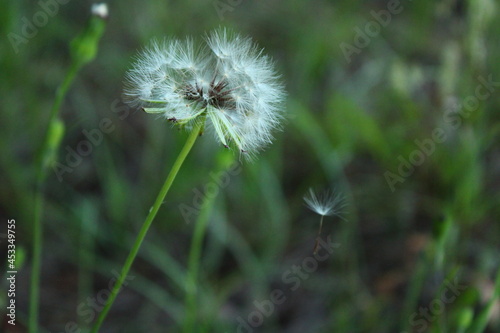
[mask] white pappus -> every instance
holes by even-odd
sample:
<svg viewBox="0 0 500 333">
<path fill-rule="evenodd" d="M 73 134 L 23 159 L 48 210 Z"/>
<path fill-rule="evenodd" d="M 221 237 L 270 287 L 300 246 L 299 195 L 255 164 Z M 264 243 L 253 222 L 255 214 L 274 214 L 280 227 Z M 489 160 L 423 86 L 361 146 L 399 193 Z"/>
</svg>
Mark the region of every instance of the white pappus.
<svg viewBox="0 0 500 333">
<path fill-rule="evenodd" d="M 303 197 L 307 207 L 311 210 L 319 215 L 323 216 L 327 216 L 336 215 L 340 217 L 340 212 L 344 205 L 344 200 L 340 193 L 335 194 L 334 192 L 328 190 L 321 192 L 318 196 L 310 187 L 308 194 Z"/>
<path fill-rule="evenodd" d="M 131 70 L 127 72 L 125 95 L 131 104 L 142 107 L 146 112 L 160 114 L 175 124 L 190 127 L 193 121 L 208 118 L 211 127 L 224 147 L 235 145 L 240 151 L 254 154 L 272 142 L 272 131 L 279 128 L 283 116 L 284 88 L 275 70 L 272 60 L 262 52 L 252 40 L 223 29 L 219 29 L 206 36 L 206 46 L 197 47 L 192 39 L 188 38 L 184 40 L 168 39 L 161 43 L 155 42 L 139 55 Z"/>
<path fill-rule="evenodd" d="M 308 194 L 303 197 L 307 207 L 314 212 L 321 216 L 320 221 L 319 229 L 317 235 L 316 240 L 313 251 L 315 255 L 318 249 L 320 235 L 321 235 L 324 216 L 329 216 L 333 215 L 337 216 L 342 219 L 341 212 L 345 205 L 344 199 L 342 195 L 338 193 L 332 192 L 327 190 L 323 192 L 318 195 L 310 188 Z"/>
</svg>

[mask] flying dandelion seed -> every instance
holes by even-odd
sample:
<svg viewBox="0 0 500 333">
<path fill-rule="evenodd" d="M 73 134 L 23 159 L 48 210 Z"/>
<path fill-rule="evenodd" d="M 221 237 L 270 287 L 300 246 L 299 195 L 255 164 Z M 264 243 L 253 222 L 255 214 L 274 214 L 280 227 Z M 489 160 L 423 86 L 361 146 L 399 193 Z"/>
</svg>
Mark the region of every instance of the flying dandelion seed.
<svg viewBox="0 0 500 333">
<path fill-rule="evenodd" d="M 317 214 L 321 216 L 319 228 L 315 243 L 313 250 L 313 253 L 316 254 L 318 249 L 319 241 L 320 236 L 322 231 L 323 220 L 325 216 L 330 216 L 335 215 L 342 219 L 341 213 L 344 206 L 345 206 L 344 199 L 341 194 L 326 190 L 318 195 L 310 188 L 309 191 L 303 198 L 308 208 Z"/>
<path fill-rule="evenodd" d="M 161 43 L 155 42 L 139 56 L 131 70 L 127 73 L 126 94 L 131 104 L 142 107 L 146 112 L 160 114 L 176 125 L 189 128 L 193 122 L 206 118 L 199 116 L 206 115 L 217 138 L 225 148 L 235 145 L 241 152 L 256 153 L 273 141 L 272 131 L 279 128 L 283 115 L 282 105 L 285 95 L 284 89 L 274 69 L 274 64 L 250 38 L 245 38 L 224 29 L 218 29 L 206 37 L 206 46 L 197 47 L 192 39 L 181 41 L 173 39 Z"/>
</svg>

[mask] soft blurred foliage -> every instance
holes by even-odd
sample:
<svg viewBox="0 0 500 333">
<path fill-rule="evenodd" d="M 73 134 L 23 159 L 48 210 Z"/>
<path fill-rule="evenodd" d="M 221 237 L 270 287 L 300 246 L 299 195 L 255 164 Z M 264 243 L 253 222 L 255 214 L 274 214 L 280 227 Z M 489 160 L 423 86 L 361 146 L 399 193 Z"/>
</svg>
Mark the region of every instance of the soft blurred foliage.
<svg viewBox="0 0 500 333">
<path fill-rule="evenodd" d="M 134 264 L 128 285 L 122 290 L 101 332 L 179 332 L 184 314 L 184 285 L 189 246 L 197 213 L 181 214 L 180 205 L 195 207 L 205 191 L 215 193 L 202 255 L 198 319 L 200 332 L 477 332 L 500 330 L 499 289 L 494 287 L 499 265 L 500 207 L 499 82 L 481 89 L 482 79 L 500 82 L 500 6 L 495 0 L 401 1 L 398 14 L 390 14 L 383 26 L 374 18 L 394 1 L 331 0 L 303 1 L 151 1 L 125 0 L 109 2 L 110 16 L 95 60 L 80 71 L 60 110 L 66 129 L 57 158 L 60 164 L 76 163 L 63 175 L 50 172 L 45 189 L 44 234 L 40 332 L 64 332 L 72 321 L 85 328 L 95 313 L 87 300 L 101 295 L 122 264 L 136 234 L 187 135 L 172 128 L 168 122 L 127 107 L 122 101 L 123 77 L 138 51 L 153 38 L 194 36 L 201 39 L 207 31 L 223 25 L 255 39 L 275 61 L 287 88 L 287 121 L 272 146 L 251 163 L 244 163 L 232 175 L 220 168 L 229 157 L 238 160 L 238 153 L 224 150 L 210 134 L 202 136 L 182 168 Z M 1 226 L 9 217 L 17 220 L 17 249 L 25 254 L 17 282 L 18 328 L 21 333 L 27 316 L 34 168 L 34 157 L 40 146 L 57 88 L 68 69 L 69 43 L 86 25 L 91 1 L 71 1 L 57 6 L 57 11 L 25 42 L 13 47 L 9 33 L 22 34 L 23 26 L 43 9 L 39 2 L 7 0 L 0 5 L 0 108 Z M 302 199 L 308 188 L 335 188 L 346 196 L 344 220 L 326 217 L 322 234 L 340 245 L 310 273 L 293 273 L 293 268 L 310 262 L 319 218 L 305 208 Z M 283 290 L 286 300 L 264 316 L 262 325 L 244 328 L 242 323 L 258 311 L 257 303 L 270 299 L 273 289 Z M 436 307 L 448 283 L 467 286 L 444 308 Z M 95 144 L 77 163 L 68 156 L 87 140 L 86 133 L 94 133 Z M 7 298 L 2 291 L 0 313 L 5 310 Z M 222 186 L 212 185 L 227 176 L 229 180 Z M 358 50 L 345 57 L 345 46 Z M 418 311 L 430 308 L 428 319 Z M 112 127 L 101 131 L 103 121 Z"/>
</svg>

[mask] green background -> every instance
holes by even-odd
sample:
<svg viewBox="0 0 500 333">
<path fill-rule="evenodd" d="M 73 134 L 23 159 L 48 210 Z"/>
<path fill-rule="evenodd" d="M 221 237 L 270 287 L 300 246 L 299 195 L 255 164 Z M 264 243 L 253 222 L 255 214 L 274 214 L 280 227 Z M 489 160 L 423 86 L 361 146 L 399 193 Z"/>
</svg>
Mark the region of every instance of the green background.
<svg viewBox="0 0 500 333">
<path fill-rule="evenodd" d="M 109 3 L 110 16 L 95 60 L 81 69 L 65 99 L 60 114 L 67 128 L 55 161 L 67 165 L 69 151 L 77 151 L 89 130 L 97 141 L 71 171 L 58 175 L 51 169 L 45 185 L 43 262 L 39 332 L 64 332 L 69 321 L 84 329 L 94 314 L 86 300 L 107 289 L 114 271 L 119 271 L 134 238 L 187 135 L 164 121 L 122 103 L 123 78 L 137 53 L 153 38 L 193 36 L 200 39 L 212 29 L 225 26 L 254 39 L 275 61 L 287 91 L 286 120 L 274 143 L 252 163 L 242 162 L 229 173 L 225 168 L 240 157 L 236 151 L 226 151 L 210 133 L 199 139 L 175 181 L 131 270 L 132 278 L 123 289 L 102 328 L 102 332 L 180 332 L 184 314 L 184 286 L 188 254 L 197 212 L 183 213 L 180 207 L 194 207 L 206 191 L 212 205 L 205 215 L 209 222 L 201 259 L 197 318 L 199 332 L 239 332 L 278 332 L 497 332 L 500 328 L 498 289 L 489 320 L 483 311 L 494 294 L 499 262 L 500 170 L 499 121 L 500 83 L 481 89 L 482 79 L 500 82 L 500 4 L 494 0 L 403 1 L 390 12 L 392 1 L 114 1 Z M 91 2 L 74 0 L 60 6 L 26 43 L 12 45 L 12 33 L 22 36 L 24 18 L 31 22 L 43 6 L 33 1 L 3 1 L 0 12 L 0 213 L 3 221 L 15 217 L 19 272 L 17 278 L 17 332 L 23 332 L 27 317 L 31 251 L 35 157 L 43 137 L 56 90 L 69 67 L 69 43 L 87 24 Z M 342 219 L 326 216 L 322 234 L 337 245 L 325 261 L 310 259 L 320 218 L 304 206 L 302 198 L 309 188 L 334 189 L 345 197 Z M 246 329 L 241 326 L 276 289 L 283 291 L 284 302 L 261 311 L 262 324 Z M 454 280 L 464 287 L 444 308 L 439 301 Z M 0 313 L 5 310 L 7 299 L 2 291 Z M 294 267 L 303 266 L 311 272 L 294 273 Z M 103 119 L 109 126 L 106 131 L 98 130 Z M 418 311 L 430 308 L 428 319 Z M 3 252 L 6 239 L 0 238 Z"/>
</svg>

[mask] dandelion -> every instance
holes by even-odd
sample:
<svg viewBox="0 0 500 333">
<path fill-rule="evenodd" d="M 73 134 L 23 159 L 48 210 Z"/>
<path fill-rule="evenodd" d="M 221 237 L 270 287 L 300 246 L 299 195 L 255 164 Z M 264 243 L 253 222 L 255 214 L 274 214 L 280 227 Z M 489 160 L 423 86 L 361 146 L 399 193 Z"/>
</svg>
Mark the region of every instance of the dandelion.
<svg viewBox="0 0 500 333">
<path fill-rule="evenodd" d="M 97 333 L 112 305 L 133 263 L 151 225 L 183 163 L 193 146 L 198 136 L 202 134 L 207 123 L 224 147 L 235 146 L 242 152 L 254 154 L 272 142 L 272 131 L 278 128 L 282 118 L 282 104 L 285 94 L 271 60 L 248 38 L 220 29 L 207 36 L 205 46 L 196 46 L 192 39 L 179 40 L 175 39 L 168 39 L 161 43 L 155 42 L 138 56 L 131 70 L 127 72 L 125 94 L 130 104 L 141 107 L 148 113 L 158 114 L 178 126 L 192 130 L 170 171 L 133 244 L 111 293 L 92 328 L 91 333 Z M 201 248 L 202 235 L 197 230 L 203 230 L 203 224 L 196 224 L 197 244 L 193 245 L 192 249 Z M 190 279 L 195 279 L 196 260 L 190 268 Z M 189 328 L 193 321 L 187 318 L 186 331 L 191 332 Z M 196 311 L 190 308 L 189 315 Z M 196 284 L 190 280 L 191 286 Z M 196 223 L 202 223 L 202 218 Z"/>
<path fill-rule="evenodd" d="M 310 188 L 308 194 L 303 197 L 307 207 L 314 212 L 321 216 L 320 220 L 320 224 L 313 252 L 316 255 L 319 243 L 319 238 L 321 234 L 324 216 L 329 216 L 336 215 L 342 219 L 341 213 L 342 209 L 345 205 L 344 203 L 344 199 L 339 193 L 335 194 L 335 193 L 327 190 L 323 192 L 318 195 Z"/>
<path fill-rule="evenodd" d="M 282 117 L 282 104 L 285 94 L 270 58 L 262 54 L 262 50 L 249 39 L 223 29 L 219 29 L 207 36 L 205 46 L 197 47 L 192 39 L 181 41 L 173 39 L 166 40 L 162 43 L 155 42 L 139 56 L 133 67 L 127 74 L 127 87 L 125 93 L 131 103 L 141 107 L 147 112 L 161 115 L 176 125 L 189 128 L 198 121 L 204 122 L 206 116 L 209 120 L 209 125 L 222 145 L 227 148 L 231 145 L 236 146 L 240 151 L 254 154 L 272 142 L 272 132 L 279 127 Z"/>
</svg>

